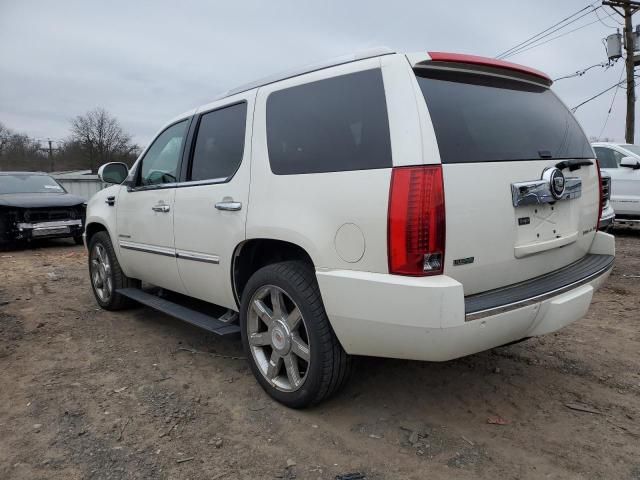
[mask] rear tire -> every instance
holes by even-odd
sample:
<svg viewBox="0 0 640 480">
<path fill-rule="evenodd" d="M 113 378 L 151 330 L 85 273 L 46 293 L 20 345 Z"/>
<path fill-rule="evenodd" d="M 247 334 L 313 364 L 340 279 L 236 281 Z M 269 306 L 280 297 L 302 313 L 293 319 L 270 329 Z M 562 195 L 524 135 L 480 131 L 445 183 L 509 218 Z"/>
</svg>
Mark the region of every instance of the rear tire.
<svg viewBox="0 0 640 480">
<path fill-rule="evenodd" d="M 253 373 L 264 390 L 276 400 L 292 408 L 302 408 L 321 402 L 337 392 L 348 381 L 352 368 L 352 359 L 342 348 L 327 318 L 313 269 L 308 264 L 298 261 L 287 261 L 266 266 L 253 274 L 243 291 L 240 315 L 241 334 L 243 347 Z"/>
<path fill-rule="evenodd" d="M 119 310 L 132 307 L 136 304 L 130 299 L 117 293 L 116 290 L 123 288 L 139 288 L 139 281 L 128 277 L 123 273 L 116 256 L 109 236 L 106 231 L 101 231 L 92 236 L 89 245 L 89 268 L 91 285 L 97 302 L 104 310 Z"/>
</svg>

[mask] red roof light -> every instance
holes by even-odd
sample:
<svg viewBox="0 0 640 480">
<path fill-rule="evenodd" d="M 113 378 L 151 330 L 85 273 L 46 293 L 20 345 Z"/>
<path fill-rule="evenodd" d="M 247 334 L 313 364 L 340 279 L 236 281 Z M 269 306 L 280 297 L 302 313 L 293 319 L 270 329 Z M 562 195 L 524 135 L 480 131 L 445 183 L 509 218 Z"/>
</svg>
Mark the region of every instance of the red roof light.
<svg viewBox="0 0 640 480">
<path fill-rule="evenodd" d="M 506 69 L 523 73 L 541 78 L 550 84 L 553 82 L 550 77 L 541 71 L 521 65 L 497 59 L 472 55 L 441 52 L 427 52 L 433 61 L 450 62 L 464 63 L 492 67 Z"/>
</svg>

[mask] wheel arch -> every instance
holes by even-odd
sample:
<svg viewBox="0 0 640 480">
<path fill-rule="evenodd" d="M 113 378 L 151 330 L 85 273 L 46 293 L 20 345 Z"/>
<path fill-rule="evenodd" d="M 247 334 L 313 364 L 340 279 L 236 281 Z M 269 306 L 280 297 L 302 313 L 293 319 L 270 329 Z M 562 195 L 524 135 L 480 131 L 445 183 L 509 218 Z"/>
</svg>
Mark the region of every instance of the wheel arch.
<svg viewBox="0 0 640 480">
<path fill-rule="evenodd" d="M 85 228 L 85 244 L 88 251 L 91 238 L 101 231 L 107 232 L 113 246 L 114 252 L 118 261 L 121 265 L 121 267 L 126 275 L 128 271 L 127 267 L 123 263 L 120 256 L 120 249 L 117 240 L 110 229 L 105 222 L 88 218 Z"/>
<path fill-rule="evenodd" d="M 283 240 L 268 238 L 255 238 L 244 241 L 237 245 L 234 251 L 231 267 L 231 279 L 234 297 L 239 307 L 243 291 L 249 279 L 256 271 L 265 266 L 275 263 L 290 260 L 299 260 L 309 264 L 311 267 L 316 268 L 311 256 L 304 248 L 297 244 Z"/>
<path fill-rule="evenodd" d="M 91 221 L 86 224 L 85 229 L 86 246 L 88 248 L 91 238 L 97 233 L 101 231 L 106 231 L 110 235 L 108 228 L 102 223 L 95 221 Z"/>
</svg>

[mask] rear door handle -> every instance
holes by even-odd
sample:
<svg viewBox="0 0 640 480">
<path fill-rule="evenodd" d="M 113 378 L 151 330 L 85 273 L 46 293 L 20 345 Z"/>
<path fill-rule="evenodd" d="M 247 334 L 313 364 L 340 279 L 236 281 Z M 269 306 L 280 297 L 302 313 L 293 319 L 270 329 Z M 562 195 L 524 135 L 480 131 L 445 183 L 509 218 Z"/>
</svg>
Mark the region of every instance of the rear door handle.
<svg viewBox="0 0 640 480">
<path fill-rule="evenodd" d="M 170 206 L 165 204 L 158 204 L 153 206 L 152 205 L 152 210 L 156 212 L 159 212 L 166 213 L 170 211 Z"/>
<path fill-rule="evenodd" d="M 215 204 L 215 208 L 219 210 L 226 211 L 237 211 L 241 210 L 242 206 L 241 202 L 227 201 L 222 201 L 224 202 L 219 202 Z"/>
</svg>

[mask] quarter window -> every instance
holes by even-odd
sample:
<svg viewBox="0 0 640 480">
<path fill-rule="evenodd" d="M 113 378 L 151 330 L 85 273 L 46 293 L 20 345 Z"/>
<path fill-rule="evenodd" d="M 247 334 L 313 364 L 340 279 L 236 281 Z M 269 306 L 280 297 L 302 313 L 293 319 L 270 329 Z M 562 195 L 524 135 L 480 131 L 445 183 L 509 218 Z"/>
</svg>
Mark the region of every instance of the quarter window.
<svg viewBox="0 0 640 480">
<path fill-rule="evenodd" d="M 203 115 L 200 120 L 193 153 L 190 180 L 217 180 L 226 181 L 234 175 L 242 160 L 244 149 L 247 103 L 241 103 L 207 113 Z"/>
<path fill-rule="evenodd" d="M 273 173 L 281 175 L 387 168 L 392 166 L 389 127 L 382 75 L 379 68 L 340 76 L 292 87 L 271 93 L 267 100 L 267 139 L 270 164 Z"/>
<path fill-rule="evenodd" d="M 142 160 L 141 167 L 140 184 L 144 186 L 171 183 L 177 182 L 178 169 L 188 122 L 188 120 L 184 120 L 169 127 L 156 138 Z"/>
</svg>

